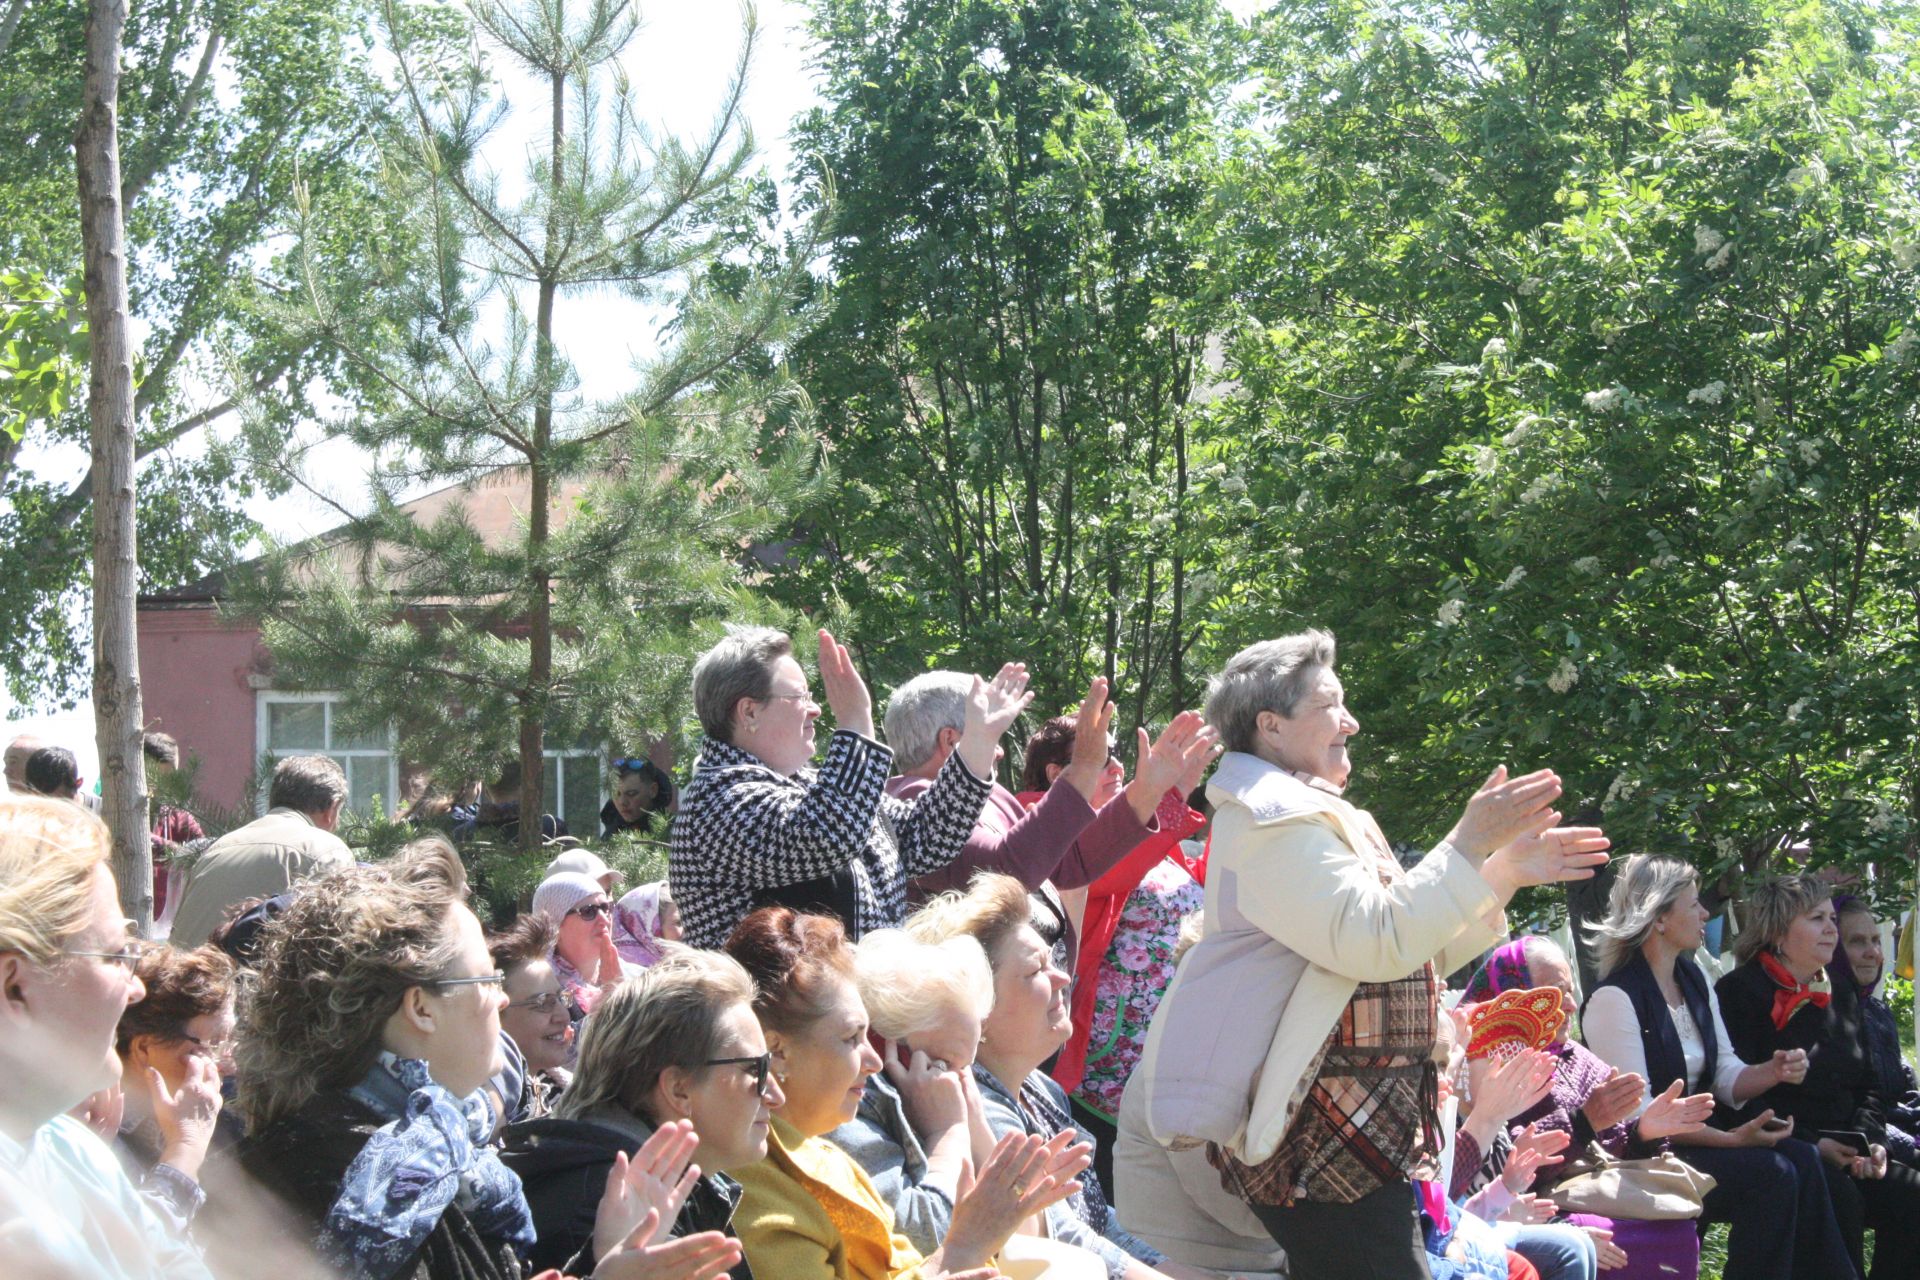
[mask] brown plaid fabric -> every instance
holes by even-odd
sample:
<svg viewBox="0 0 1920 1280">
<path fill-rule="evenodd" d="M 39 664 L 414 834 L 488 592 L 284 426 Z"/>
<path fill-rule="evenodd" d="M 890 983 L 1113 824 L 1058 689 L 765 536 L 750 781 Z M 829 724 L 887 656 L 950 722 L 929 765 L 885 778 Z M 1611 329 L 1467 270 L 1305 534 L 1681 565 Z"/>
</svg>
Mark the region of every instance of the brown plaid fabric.
<svg viewBox="0 0 1920 1280">
<path fill-rule="evenodd" d="M 1250 1204 L 1285 1207 L 1299 1200 L 1350 1205 L 1388 1184 L 1437 1176 L 1437 1068 L 1433 1061 L 1441 985 L 1432 963 L 1393 982 L 1360 984 L 1331 1034 L 1278 1149 L 1259 1165 L 1246 1165 L 1214 1143 L 1208 1146 L 1209 1159 L 1221 1173 L 1224 1187 Z M 1367 831 L 1379 844 L 1359 852 L 1374 863 L 1386 884 L 1404 874 L 1369 818 Z"/>
</svg>

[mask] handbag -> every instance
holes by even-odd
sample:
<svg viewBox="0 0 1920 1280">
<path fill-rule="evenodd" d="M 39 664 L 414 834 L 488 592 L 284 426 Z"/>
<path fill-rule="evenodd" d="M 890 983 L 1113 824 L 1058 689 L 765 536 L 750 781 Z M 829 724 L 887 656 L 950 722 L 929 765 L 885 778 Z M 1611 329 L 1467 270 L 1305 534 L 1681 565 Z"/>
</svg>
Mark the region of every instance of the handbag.
<svg viewBox="0 0 1920 1280">
<path fill-rule="evenodd" d="M 1702 1214 L 1704 1197 L 1717 1185 L 1715 1179 L 1670 1153 L 1645 1158 L 1617 1159 L 1593 1143 L 1584 1155 L 1567 1162 L 1559 1179 L 1541 1193 L 1565 1212 L 1579 1212 L 1623 1220 L 1656 1221 L 1698 1218 Z"/>
</svg>

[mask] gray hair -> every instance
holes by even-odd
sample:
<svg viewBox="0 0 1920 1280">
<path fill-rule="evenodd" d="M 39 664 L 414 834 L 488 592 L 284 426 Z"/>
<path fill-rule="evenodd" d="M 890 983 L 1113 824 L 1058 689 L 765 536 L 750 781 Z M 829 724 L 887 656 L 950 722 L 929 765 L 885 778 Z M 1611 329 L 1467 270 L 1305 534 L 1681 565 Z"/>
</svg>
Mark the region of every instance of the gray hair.
<svg viewBox="0 0 1920 1280">
<path fill-rule="evenodd" d="M 1674 857 L 1636 853 L 1622 862 L 1610 892 L 1607 918 L 1586 927 L 1597 951 L 1597 972 L 1601 979 L 1612 973 L 1642 948 L 1655 931 L 1656 922 L 1676 904 L 1683 893 L 1697 885 L 1697 872 L 1691 865 Z"/>
<path fill-rule="evenodd" d="M 1786 935 L 1795 920 L 1831 899 L 1831 887 L 1817 877 L 1806 874 L 1788 874 L 1763 883 L 1745 899 L 1746 925 L 1733 942 L 1734 955 L 1742 963 L 1752 962 L 1764 949 L 1776 946 Z"/>
<path fill-rule="evenodd" d="M 1258 716 L 1263 711 L 1273 711 L 1291 719 L 1318 672 L 1332 669 L 1335 659 L 1335 638 L 1326 631 L 1311 629 L 1301 633 L 1259 642 L 1240 650 L 1208 684 L 1206 719 L 1218 732 L 1226 750 L 1254 753 L 1259 739 Z"/>
<path fill-rule="evenodd" d="M 882 929 L 865 935 L 855 947 L 855 978 L 874 1031 L 888 1039 L 901 1040 L 930 1029 L 947 1009 L 964 1007 L 984 1020 L 994 1005 L 994 977 L 985 952 L 975 938 L 961 933 L 934 944 L 922 941 L 899 929 Z"/>
<path fill-rule="evenodd" d="M 973 677 L 967 673 L 937 669 L 918 676 L 895 689 L 889 698 L 884 718 L 884 733 L 887 745 L 894 751 L 896 767 L 903 771 L 917 768 L 934 756 L 941 728 L 964 729 L 967 697 L 971 694 Z"/>
<path fill-rule="evenodd" d="M 693 700 L 705 736 L 717 741 L 732 741 L 734 710 L 741 698 L 765 699 L 772 691 L 772 666 L 779 658 L 792 654 L 792 641 L 785 633 L 769 627 L 729 624 L 725 636 L 701 656 L 693 670 Z"/>
<path fill-rule="evenodd" d="M 282 759 L 275 766 L 269 789 L 268 802 L 270 808 L 289 808 L 308 815 L 324 814 L 347 797 L 349 790 L 345 773 L 337 761 L 325 755 L 302 755 Z"/>
</svg>

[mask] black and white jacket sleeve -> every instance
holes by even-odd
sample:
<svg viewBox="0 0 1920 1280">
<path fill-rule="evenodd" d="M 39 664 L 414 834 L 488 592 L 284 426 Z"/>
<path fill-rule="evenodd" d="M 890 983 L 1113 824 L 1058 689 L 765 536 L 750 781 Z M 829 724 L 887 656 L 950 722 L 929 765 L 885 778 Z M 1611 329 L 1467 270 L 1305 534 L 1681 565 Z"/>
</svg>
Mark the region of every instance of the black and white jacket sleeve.
<svg viewBox="0 0 1920 1280">
<path fill-rule="evenodd" d="M 956 752 L 951 754 L 929 788 L 910 801 L 884 796 L 881 807 L 896 835 L 902 869 L 909 880 L 941 870 L 959 855 L 978 823 L 993 781 L 975 776 Z"/>
</svg>

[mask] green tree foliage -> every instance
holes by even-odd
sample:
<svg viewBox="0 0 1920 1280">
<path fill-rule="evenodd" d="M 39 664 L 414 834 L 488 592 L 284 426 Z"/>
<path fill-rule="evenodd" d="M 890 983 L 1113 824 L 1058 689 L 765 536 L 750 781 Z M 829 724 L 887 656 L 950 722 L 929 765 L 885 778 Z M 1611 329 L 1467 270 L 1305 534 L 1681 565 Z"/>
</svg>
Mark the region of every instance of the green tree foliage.
<svg viewBox="0 0 1920 1280">
<path fill-rule="evenodd" d="M 938 662 L 986 671 L 1011 657 L 1034 665 L 1042 706 L 1070 705 L 1094 673 L 1113 676 L 1125 720 L 1143 720 L 1191 698 L 1194 577 L 1210 572 L 1213 544 L 1188 501 L 1204 452 L 1189 430 L 1193 403 L 1205 383 L 1205 327 L 1190 305 L 1208 275 L 1198 225 L 1218 150 L 1212 122 L 1226 81 L 1233 29 L 1210 0 L 908 0 L 818 0 L 813 21 L 826 104 L 797 125 L 797 146 L 824 159 L 837 191 L 830 312 L 799 358 L 845 482 L 804 518 L 790 569 L 775 581 L 787 600 L 841 599 L 856 612 L 863 659 L 883 686 Z"/>
<path fill-rule="evenodd" d="M 390 91 L 376 75 L 364 35 L 368 6 L 331 0 L 272 0 L 240 5 L 201 0 L 157 0 L 134 7 L 127 27 L 119 118 L 132 302 L 140 346 L 136 354 L 141 570 L 147 588 L 178 585 L 216 566 L 252 533 L 239 508 L 258 481 L 234 451 L 206 438 L 253 398 L 249 426 L 259 437 L 282 441 L 322 388 L 353 397 L 358 391 L 307 334 L 276 322 L 271 303 L 294 288 L 284 233 L 295 178 L 367 235 L 387 224 L 372 197 L 376 155 L 368 142 Z M 18 701 L 68 702 L 85 687 L 90 477 L 86 476 L 87 417 L 72 395 L 18 405 L 15 382 L 0 409 L 22 436 L 0 450 L 0 537 L 10 550 L 0 571 L 0 611 L 12 621 L 0 642 L 0 668 Z M 6 0 L 0 26 L 0 273 L 47 280 L 56 293 L 78 293 L 80 238 L 72 143 L 81 95 L 86 0 Z M 442 38 L 456 38 L 458 28 L 442 17 Z"/>
<path fill-rule="evenodd" d="M 1316 622 L 1339 632 L 1349 690 L 1371 743 L 1360 767 L 1392 831 L 1433 831 L 1491 762 L 1552 763 L 1568 778 L 1569 809 L 1602 814 L 1619 847 L 1679 851 L 1715 873 L 1777 870 L 1783 843 L 1807 841 L 1813 863 L 1877 864 L 1910 881 L 1917 815 L 1916 605 L 1920 605 L 1920 346 L 1914 336 L 1920 227 L 1911 122 L 1920 118 L 1920 58 L 1912 9 L 1815 2 L 1374 4 L 1285 0 L 1260 31 L 1265 81 L 1216 197 L 1235 287 L 1221 302 L 1239 394 L 1214 410 L 1247 461 L 1247 493 L 1235 499 L 1246 568 L 1223 603 L 1223 644 Z"/>
<path fill-rule="evenodd" d="M 382 141 L 390 184 L 384 200 L 427 233 L 416 243 L 361 243 L 317 206 L 301 222 L 310 280 L 306 321 L 353 370 L 388 390 L 386 411 L 352 416 L 341 429 L 378 461 L 369 507 L 320 558 L 299 546 L 272 557 L 244 603 L 264 620 L 280 683 L 345 691 L 357 725 L 397 725 L 402 756 L 434 769 L 443 782 L 492 775 L 510 754 L 523 762 L 527 810 L 539 812 L 544 740 L 634 742 L 679 728 L 690 660 L 715 619 L 751 613 L 740 563 L 789 503 L 807 502 L 817 485 L 818 447 L 806 430 L 805 404 L 775 359 L 803 322 L 808 245 L 718 262 L 759 212 L 765 190 L 745 178 L 752 147 L 739 113 L 756 27 L 749 11 L 738 66 L 708 134 L 690 141 L 652 138 L 617 60 L 639 26 L 635 8 L 621 0 L 484 2 L 472 10 L 482 41 L 455 59 L 428 55 L 405 13 L 390 10 L 387 36 L 407 94 L 405 121 Z M 663 348 L 617 397 L 588 396 L 555 331 L 560 315 L 611 291 L 655 308 L 668 320 Z M 464 499 L 421 522 L 400 506 L 407 488 L 524 483 L 523 520 L 503 538 L 485 536 Z M 519 194 L 497 179 L 483 158 L 488 137 L 509 115 L 502 63 L 533 82 L 534 156 Z M 346 278 L 360 287 L 333 291 L 318 283 Z"/>
</svg>

